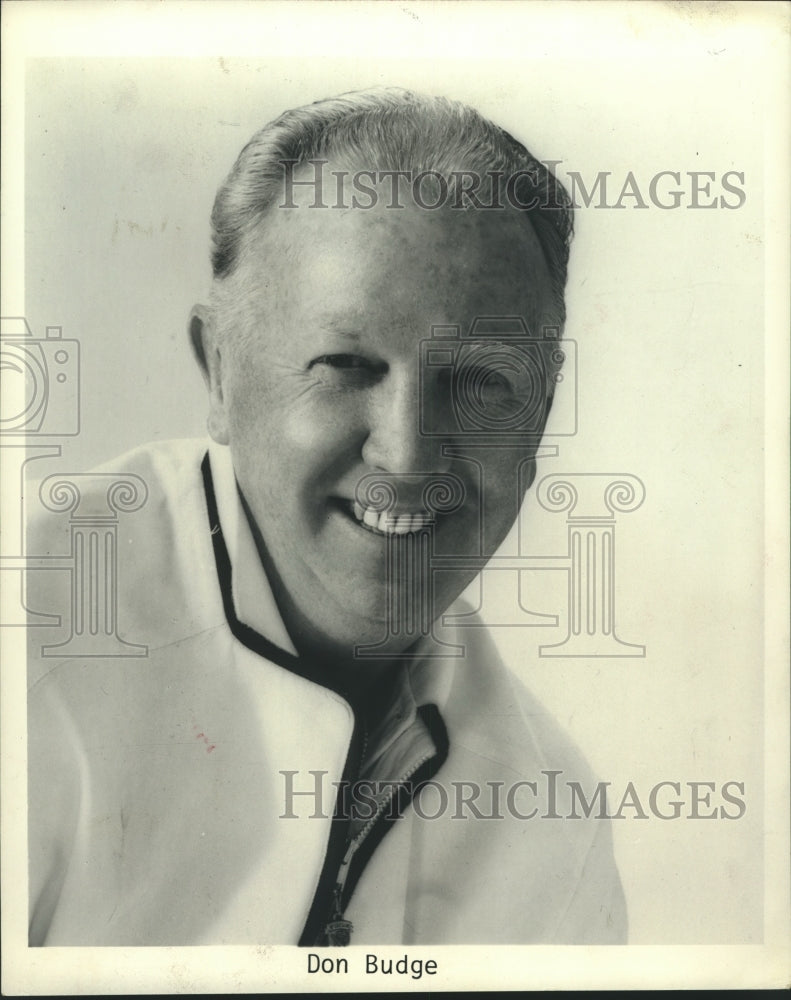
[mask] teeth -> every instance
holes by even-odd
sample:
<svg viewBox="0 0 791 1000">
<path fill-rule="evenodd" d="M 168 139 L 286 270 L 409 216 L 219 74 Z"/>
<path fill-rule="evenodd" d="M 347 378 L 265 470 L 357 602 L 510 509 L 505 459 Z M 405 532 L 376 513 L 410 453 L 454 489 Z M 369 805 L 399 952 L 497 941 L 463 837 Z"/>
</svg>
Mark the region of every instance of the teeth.
<svg viewBox="0 0 791 1000">
<path fill-rule="evenodd" d="M 366 526 L 384 534 L 395 534 L 402 535 L 411 532 L 416 532 L 426 527 L 430 522 L 429 516 L 426 512 L 404 513 L 395 515 L 384 512 L 379 512 L 371 508 L 364 508 L 354 500 L 352 507 L 355 518 Z"/>
</svg>

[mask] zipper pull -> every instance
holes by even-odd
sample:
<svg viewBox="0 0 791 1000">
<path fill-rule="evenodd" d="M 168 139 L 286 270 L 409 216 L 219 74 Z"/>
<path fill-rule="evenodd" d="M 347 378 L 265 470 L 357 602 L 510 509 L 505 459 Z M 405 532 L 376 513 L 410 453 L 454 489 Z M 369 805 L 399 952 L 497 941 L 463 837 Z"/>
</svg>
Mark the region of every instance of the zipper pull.
<svg viewBox="0 0 791 1000">
<path fill-rule="evenodd" d="M 341 902 L 341 895 L 342 887 L 341 883 L 336 883 L 333 896 L 333 903 L 331 917 L 325 927 L 323 936 L 326 946 L 349 946 L 354 925 L 343 917 Z"/>
</svg>

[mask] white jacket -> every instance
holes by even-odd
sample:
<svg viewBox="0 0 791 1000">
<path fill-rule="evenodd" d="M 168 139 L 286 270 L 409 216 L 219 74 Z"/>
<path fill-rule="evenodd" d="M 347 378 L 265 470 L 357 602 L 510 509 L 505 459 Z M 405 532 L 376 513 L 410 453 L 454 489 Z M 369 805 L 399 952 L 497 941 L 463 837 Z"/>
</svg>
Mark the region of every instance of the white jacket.
<svg viewBox="0 0 791 1000">
<path fill-rule="evenodd" d="M 107 468 L 141 477 L 149 492 L 143 507 L 118 519 L 117 550 L 118 598 L 111 626 L 128 642 L 147 646 L 147 656 L 60 656 L 40 649 L 66 639 L 77 611 L 69 606 L 73 570 L 42 568 L 28 571 L 28 608 L 63 617 L 62 629 L 30 628 L 29 752 L 30 944 L 34 945 L 316 944 L 327 921 L 345 841 L 345 825 L 329 819 L 352 744 L 357 745 L 354 712 L 341 695 L 304 678 L 271 594 L 239 503 L 228 450 L 213 447 L 209 463 L 204 442 L 181 442 L 139 448 Z M 354 925 L 353 944 L 556 943 L 621 943 L 627 931 L 623 895 L 612 855 L 609 822 L 594 818 L 551 818 L 542 791 L 552 779 L 557 783 L 556 815 L 569 816 L 568 781 L 577 781 L 589 796 L 596 785 L 586 764 L 547 712 L 504 667 L 485 628 L 464 629 L 465 658 L 421 659 L 409 665 L 398 702 L 376 741 L 380 751 L 362 774 L 396 779 L 415 769 L 411 783 L 433 779 L 397 820 L 375 823 L 348 868 L 344 916 Z M 69 515 L 40 509 L 29 516 L 28 554 L 54 557 L 71 552 Z M 505 793 L 519 781 L 536 783 L 538 815 L 526 820 L 505 806 Z M 487 789 L 477 807 L 504 818 L 478 818 L 455 800 L 461 782 Z M 317 811 L 315 794 L 287 796 L 287 781 L 295 792 L 314 790 L 318 771 L 324 800 Z M 513 802 L 524 815 L 534 793 L 525 785 Z M 78 513 L 101 509 L 101 497 L 82 496 Z M 499 781 L 501 808 L 492 810 L 488 790 Z M 105 479 L 82 489 L 106 489 Z"/>
</svg>

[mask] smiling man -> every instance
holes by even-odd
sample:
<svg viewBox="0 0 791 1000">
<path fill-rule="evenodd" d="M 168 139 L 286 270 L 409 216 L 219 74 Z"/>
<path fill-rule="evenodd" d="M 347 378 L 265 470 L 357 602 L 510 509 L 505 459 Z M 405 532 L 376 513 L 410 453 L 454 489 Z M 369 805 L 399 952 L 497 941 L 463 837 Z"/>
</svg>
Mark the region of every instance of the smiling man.
<svg viewBox="0 0 791 1000">
<path fill-rule="evenodd" d="M 625 912 L 604 811 L 568 798 L 570 784 L 592 795 L 597 787 L 578 751 L 503 665 L 485 630 L 441 627 L 441 618 L 508 534 L 535 473 L 535 459 L 555 386 L 571 223 L 569 200 L 550 172 L 509 135 L 463 105 L 397 90 L 346 95 L 286 113 L 252 137 L 217 196 L 213 213 L 214 281 L 209 303 L 192 310 L 190 340 L 208 386 L 210 441 L 145 446 L 113 464 L 146 483 L 146 506 L 124 521 L 117 621 L 147 655 L 41 656 L 41 630 L 31 630 L 30 801 L 31 944 L 79 944 L 614 943 L 625 938 Z M 28 605 L 62 615 L 68 603 L 60 573 L 30 573 Z M 52 513 L 32 519 L 29 551 L 68 550 L 69 525 Z M 108 486 L 101 472 L 85 483 L 85 508 Z"/>
</svg>

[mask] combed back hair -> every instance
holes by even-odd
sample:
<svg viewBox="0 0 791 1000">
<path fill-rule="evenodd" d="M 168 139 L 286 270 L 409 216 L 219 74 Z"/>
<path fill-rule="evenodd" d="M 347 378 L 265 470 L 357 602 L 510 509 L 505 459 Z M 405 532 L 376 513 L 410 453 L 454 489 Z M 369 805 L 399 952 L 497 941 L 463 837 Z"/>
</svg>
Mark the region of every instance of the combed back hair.
<svg viewBox="0 0 791 1000">
<path fill-rule="evenodd" d="M 518 210 L 528 219 L 541 246 L 548 267 L 552 291 L 551 317 L 546 319 L 562 328 L 565 321 L 564 295 L 573 222 L 571 197 L 551 171 L 506 131 L 463 103 L 439 97 L 427 96 L 397 87 L 344 94 L 287 111 L 258 131 L 245 146 L 217 194 L 212 214 L 212 262 L 215 288 L 234 273 L 243 255 L 246 240 L 272 207 L 283 202 L 286 160 L 292 171 L 311 160 L 345 160 L 379 171 L 435 172 L 445 178 L 450 193 L 457 192 L 460 171 L 487 177 L 501 171 L 503 187 L 513 176 L 513 201 L 533 207 Z M 326 195 L 331 198 L 331 184 Z"/>
</svg>

